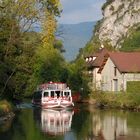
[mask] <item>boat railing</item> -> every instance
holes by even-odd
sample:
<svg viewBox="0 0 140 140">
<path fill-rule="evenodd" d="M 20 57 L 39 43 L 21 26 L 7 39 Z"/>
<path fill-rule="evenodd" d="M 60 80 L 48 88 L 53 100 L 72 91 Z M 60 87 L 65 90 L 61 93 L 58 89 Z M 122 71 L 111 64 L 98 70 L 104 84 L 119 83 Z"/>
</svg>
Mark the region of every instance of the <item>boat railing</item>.
<svg viewBox="0 0 140 140">
<path fill-rule="evenodd" d="M 64 96 L 56 97 L 58 96 L 50 97 L 52 96 L 48 97 L 43 97 L 43 100 L 44 102 L 49 101 L 53 101 L 51 100 L 58 101 L 65 101 L 63 100 L 68 101 L 72 102 L 72 97 L 70 96 Z"/>
<path fill-rule="evenodd" d="M 43 84 L 41 85 L 40 85 L 36 88 L 39 90 L 43 90 L 41 89 L 46 90 L 48 89 L 49 90 L 65 90 L 70 88 L 66 86 L 68 85 L 64 84 Z"/>
</svg>

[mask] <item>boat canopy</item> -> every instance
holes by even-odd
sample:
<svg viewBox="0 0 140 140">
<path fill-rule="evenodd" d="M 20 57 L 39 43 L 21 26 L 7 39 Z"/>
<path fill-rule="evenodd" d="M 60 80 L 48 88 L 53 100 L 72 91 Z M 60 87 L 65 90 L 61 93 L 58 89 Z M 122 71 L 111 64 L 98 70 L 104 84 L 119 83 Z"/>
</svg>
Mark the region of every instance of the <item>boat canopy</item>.
<svg viewBox="0 0 140 140">
<path fill-rule="evenodd" d="M 62 90 L 69 89 L 69 86 L 68 88 L 66 83 L 56 82 L 48 82 L 50 83 L 45 83 L 38 86 L 38 90 L 42 90 L 43 88 L 43 90 L 47 89 L 52 90 Z"/>
</svg>

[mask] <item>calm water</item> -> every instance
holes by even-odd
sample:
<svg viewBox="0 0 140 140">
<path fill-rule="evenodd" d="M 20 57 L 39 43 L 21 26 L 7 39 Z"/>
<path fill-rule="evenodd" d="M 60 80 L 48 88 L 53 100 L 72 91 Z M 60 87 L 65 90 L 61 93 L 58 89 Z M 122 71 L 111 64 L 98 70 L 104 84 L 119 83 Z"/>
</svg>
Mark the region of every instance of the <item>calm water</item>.
<svg viewBox="0 0 140 140">
<path fill-rule="evenodd" d="M 0 140 L 140 140 L 140 113 L 123 111 L 109 110 L 97 110 L 90 106 L 83 105 L 75 107 L 74 109 L 68 110 L 43 110 L 35 108 L 32 108 L 30 104 L 23 104 L 20 109 L 16 113 L 15 119 L 0 124 Z"/>
</svg>

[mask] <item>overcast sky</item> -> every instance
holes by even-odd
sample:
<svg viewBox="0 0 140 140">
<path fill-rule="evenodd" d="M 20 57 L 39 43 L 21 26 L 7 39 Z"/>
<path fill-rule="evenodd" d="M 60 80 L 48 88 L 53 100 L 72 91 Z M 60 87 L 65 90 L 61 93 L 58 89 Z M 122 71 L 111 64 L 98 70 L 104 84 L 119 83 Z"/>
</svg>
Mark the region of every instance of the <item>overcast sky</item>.
<svg viewBox="0 0 140 140">
<path fill-rule="evenodd" d="M 80 23 L 78 22 L 92 21 L 96 21 L 102 18 L 101 7 L 106 0 L 60 0 L 62 5 L 63 11 L 61 15 L 61 18 L 57 21 L 59 21 L 59 23 L 71 24 Z"/>
</svg>

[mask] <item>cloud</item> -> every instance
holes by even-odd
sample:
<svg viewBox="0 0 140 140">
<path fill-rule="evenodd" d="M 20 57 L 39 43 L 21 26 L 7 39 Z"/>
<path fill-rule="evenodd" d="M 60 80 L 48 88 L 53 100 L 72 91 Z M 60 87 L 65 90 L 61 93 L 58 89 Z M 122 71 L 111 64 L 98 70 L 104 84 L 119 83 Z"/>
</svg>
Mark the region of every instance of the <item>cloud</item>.
<svg viewBox="0 0 140 140">
<path fill-rule="evenodd" d="M 95 21 L 99 20 L 102 16 L 101 11 L 101 7 L 106 0 L 60 0 L 62 4 L 63 10 L 61 17 L 59 20 L 60 23 L 76 23 L 88 21 Z"/>
</svg>

